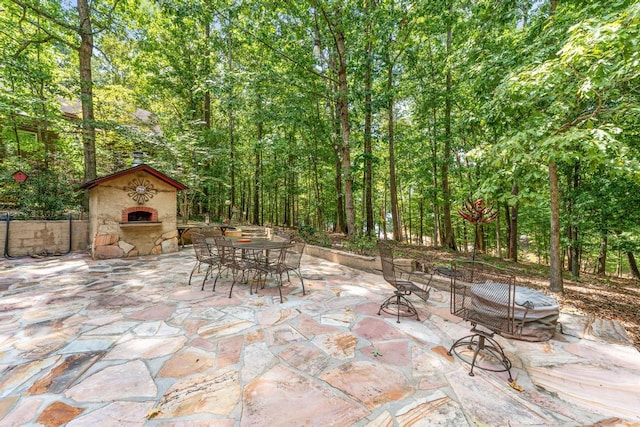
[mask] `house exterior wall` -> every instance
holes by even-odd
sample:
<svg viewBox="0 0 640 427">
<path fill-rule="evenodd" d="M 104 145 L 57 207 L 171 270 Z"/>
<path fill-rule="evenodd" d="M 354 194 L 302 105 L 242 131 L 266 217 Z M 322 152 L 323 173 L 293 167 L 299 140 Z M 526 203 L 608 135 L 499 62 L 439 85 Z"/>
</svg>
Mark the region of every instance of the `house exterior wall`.
<svg viewBox="0 0 640 427">
<path fill-rule="evenodd" d="M 178 251 L 177 212 L 177 189 L 145 171 L 137 171 L 129 174 L 111 179 L 90 189 L 89 203 L 90 221 L 90 236 L 92 236 L 92 256 L 97 259 L 116 258 L 173 252 Z M 126 214 L 137 209 L 153 213 L 151 222 L 126 222 Z M 141 183 L 156 191 L 152 196 L 140 204 L 130 196 L 135 196 L 135 187 Z"/>
</svg>

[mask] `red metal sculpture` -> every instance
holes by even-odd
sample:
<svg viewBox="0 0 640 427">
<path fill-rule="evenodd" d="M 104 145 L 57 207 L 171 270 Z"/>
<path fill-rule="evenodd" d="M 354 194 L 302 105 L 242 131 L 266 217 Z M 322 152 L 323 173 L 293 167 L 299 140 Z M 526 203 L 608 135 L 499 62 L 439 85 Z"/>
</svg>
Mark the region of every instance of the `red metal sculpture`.
<svg viewBox="0 0 640 427">
<path fill-rule="evenodd" d="M 478 199 L 474 201 L 468 198 L 464 203 L 462 208 L 458 209 L 458 213 L 466 220 L 474 224 L 475 228 L 475 237 L 473 253 L 473 258 L 475 261 L 475 253 L 478 240 L 478 226 L 487 223 L 494 221 L 498 215 L 498 211 L 493 208 L 493 201 L 486 205 L 482 199 Z"/>
</svg>

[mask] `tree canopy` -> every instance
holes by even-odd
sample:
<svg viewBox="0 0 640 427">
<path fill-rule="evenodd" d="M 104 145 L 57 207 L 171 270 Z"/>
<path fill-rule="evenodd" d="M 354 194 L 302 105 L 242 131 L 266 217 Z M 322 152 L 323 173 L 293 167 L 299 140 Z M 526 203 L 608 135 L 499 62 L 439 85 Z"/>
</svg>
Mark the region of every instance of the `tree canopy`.
<svg viewBox="0 0 640 427">
<path fill-rule="evenodd" d="M 308 233 L 342 232 L 353 242 L 385 237 L 459 250 L 479 249 L 515 260 L 524 253 L 552 266 L 551 289 L 562 291 L 562 270 L 608 272 L 621 267 L 638 275 L 633 254 L 639 250 L 640 198 L 639 144 L 640 4 L 629 0 L 560 2 L 524 0 L 354 1 L 317 0 L 286 2 L 207 0 L 104 0 L 69 2 L 57 0 L 0 0 L 0 207 L 32 215 L 37 193 L 54 194 L 40 209 L 83 210 L 82 193 L 69 191 L 87 180 L 129 167 L 133 151 L 145 152 L 145 162 L 189 186 L 178 200 L 182 217 L 222 220 L 230 215 L 228 202 L 238 207 L 242 221 L 296 227 Z M 481 199 L 496 208 L 497 220 L 475 227 L 456 212 L 469 201 Z M 35 178 L 19 184 L 11 177 L 18 169 Z M 57 176 L 59 185 L 42 185 Z"/>
</svg>

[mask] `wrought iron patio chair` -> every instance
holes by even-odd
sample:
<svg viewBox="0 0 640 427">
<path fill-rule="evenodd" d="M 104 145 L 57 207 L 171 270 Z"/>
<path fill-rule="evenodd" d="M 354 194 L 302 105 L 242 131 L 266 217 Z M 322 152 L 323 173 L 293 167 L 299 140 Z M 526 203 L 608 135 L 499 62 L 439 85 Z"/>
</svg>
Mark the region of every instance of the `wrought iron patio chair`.
<svg viewBox="0 0 640 427">
<path fill-rule="evenodd" d="M 191 233 L 191 237 L 196 257 L 196 262 L 189 276 L 189 285 L 191 285 L 192 277 L 195 271 L 200 269 L 203 264 L 207 266 L 207 269 L 202 284 L 201 290 L 203 290 L 206 281 L 210 274 L 212 274 L 214 268 L 219 268 L 219 257 L 215 254 L 211 252 L 210 247 L 207 243 L 205 237 L 199 233 Z M 215 282 L 214 284 L 214 290 L 215 288 Z"/>
<path fill-rule="evenodd" d="M 297 275 L 301 282 L 303 291 L 303 295 L 305 295 L 305 290 L 303 277 L 300 268 L 302 255 L 303 255 L 306 244 L 305 242 L 299 242 L 287 247 L 282 260 L 283 268 L 282 266 L 283 272 L 287 274 L 287 281 L 291 283 L 290 274 L 288 273 L 292 272 Z"/>
<path fill-rule="evenodd" d="M 512 335 L 516 331 L 515 307 L 516 278 L 512 272 L 484 263 L 472 261 L 462 261 L 451 264 L 450 309 L 451 313 L 471 323 L 471 334 L 461 338 L 454 342 L 448 352 L 449 356 L 454 353 L 464 362 L 471 366 L 469 375 L 474 377 L 474 368 L 495 372 L 508 372 L 510 382 L 513 381 L 511 373 L 512 363 L 506 355 L 503 348 L 495 339 L 495 335 L 507 334 Z"/>
<path fill-rule="evenodd" d="M 283 263 L 282 262 L 286 245 L 278 249 L 273 249 L 262 251 L 254 251 L 250 254 L 253 258 L 255 275 L 255 290 L 257 294 L 259 288 L 264 289 L 267 276 L 271 276 L 278 275 L 278 287 L 280 288 L 279 266 Z M 281 301 L 282 302 L 281 290 L 279 289 Z"/>
<path fill-rule="evenodd" d="M 383 302 L 379 309 L 379 315 L 383 312 L 397 316 L 397 323 L 400 323 L 400 317 L 409 317 L 416 316 L 417 321 L 420 321 L 419 315 L 415 307 L 408 297 L 413 294 L 425 301 L 429 299 L 431 288 L 429 285 L 431 277 L 430 275 L 427 283 L 420 285 L 410 280 L 410 272 L 401 269 L 394 264 L 394 259 L 393 248 L 388 244 L 380 241 L 377 246 L 379 251 L 384 279 L 395 288 L 394 293 Z"/>
<path fill-rule="evenodd" d="M 289 244 L 282 248 L 279 254 L 275 254 L 277 257 L 274 262 L 270 262 L 268 268 L 270 273 L 278 276 L 278 288 L 281 302 L 283 302 L 282 291 L 281 289 L 283 284 L 283 275 L 287 274 L 287 281 L 291 284 L 290 272 L 295 273 L 300 280 L 302 288 L 303 295 L 306 295 L 304 280 L 300 269 L 301 259 L 306 245 L 303 241 L 298 243 Z"/>
<path fill-rule="evenodd" d="M 253 262 L 250 259 L 241 257 L 238 252 L 233 246 L 233 242 L 230 240 L 222 236 L 214 236 L 215 243 L 220 261 L 219 266 L 219 273 L 214 282 L 214 290 L 218 278 L 224 270 L 231 272 L 233 279 L 229 293 L 229 299 L 232 295 L 233 288 L 238 281 L 242 281 L 247 278 L 251 270 L 255 269 Z M 250 287 L 250 294 L 251 292 L 251 285 Z"/>
</svg>

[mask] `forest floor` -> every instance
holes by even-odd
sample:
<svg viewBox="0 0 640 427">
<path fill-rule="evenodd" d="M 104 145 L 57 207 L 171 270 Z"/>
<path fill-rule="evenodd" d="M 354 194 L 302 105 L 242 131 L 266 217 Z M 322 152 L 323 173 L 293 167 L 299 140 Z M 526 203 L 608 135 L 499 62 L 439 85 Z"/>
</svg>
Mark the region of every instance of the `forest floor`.
<svg viewBox="0 0 640 427">
<path fill-rule="evenodd" d="M 521 261 L 517 263 L 482 254 L 476 256 L 476 259 L 512 270 L 518 278 L 518 284 L 533 288 L 554 296 L 559 302 L 563 312 L 617 321 L 624 327 L 629 337 L 633 342 L 635 347 L 640 351 L 640 281 L 629 277 L 600 276 L 583 272 L 576 278 L 565 272 L 563 278 L 564 293 L 552 293 L 549 289 L 549 266 L 534 263 Z M 406 251 L 408 257 L 418 258 L 425 257 L 437 260 L 437 263 L 447 266 L 453 259 L 471 259 L 471 254 L 435 249 L 433 247 L 403 244 L 397 248 L 402 251 Z M 332 235 L 331 242 L 333 247 L 343 249 L 341 240 L 338 236 Z"/>
</svg>

